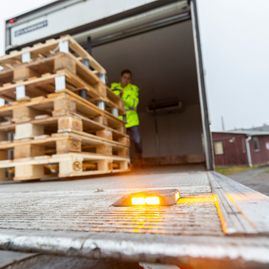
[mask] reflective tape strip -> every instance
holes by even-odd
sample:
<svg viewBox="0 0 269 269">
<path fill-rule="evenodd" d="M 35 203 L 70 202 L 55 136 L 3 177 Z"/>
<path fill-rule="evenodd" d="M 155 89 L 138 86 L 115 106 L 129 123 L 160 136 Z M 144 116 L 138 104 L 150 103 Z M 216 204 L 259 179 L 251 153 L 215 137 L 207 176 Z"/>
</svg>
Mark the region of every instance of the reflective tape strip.
<svg viewBox="0 0 269 269">
<path fill-rule="evenodd" d="M 26 92 L 25 85 L 20 85 L 16 86 L 16 100 L 18 100 L 22 99 L 26 97 Z"/>
<path fill-rule="evenodd" d="M 30 52 L 24 52 L 21 57 L 22 64 L 23 63 L 29 63 L 31 60 L 31 56 Z"/>
<path fill-rule="evenodd" d="M 65 75 L 60 75 L 56 77 L 55 78 L 55 92 L 61 91 L 65 89 L 66 89 L 66 80 Z"/>
<path fill-rule="evenodd" d="M 60 52 L 69 53 L 69 44 L 68 40 L 62 40 L 64 41 L 60 41 L 59 46 L 59 50 Z"/>
</svg>

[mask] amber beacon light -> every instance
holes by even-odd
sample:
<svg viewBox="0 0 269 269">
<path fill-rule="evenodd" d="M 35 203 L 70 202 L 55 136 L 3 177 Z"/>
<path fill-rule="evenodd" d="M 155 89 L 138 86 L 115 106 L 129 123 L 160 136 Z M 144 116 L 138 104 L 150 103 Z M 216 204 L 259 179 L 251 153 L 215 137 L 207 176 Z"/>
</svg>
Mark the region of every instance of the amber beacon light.
<svg viewBox="0 0 269 269">
<path fill-rule="evenodd" d="M 153 190 L 134 193 L 127 195 L 124 196 L 114 203 L 113 206 L 117 206 L 121 207 L 128 206 L 170 206 L 175 205 L 180 197 L 180 192 L 176 189 L 167 189 L 161 190 L 163 189 L 159 190 Z"/>
</svg>

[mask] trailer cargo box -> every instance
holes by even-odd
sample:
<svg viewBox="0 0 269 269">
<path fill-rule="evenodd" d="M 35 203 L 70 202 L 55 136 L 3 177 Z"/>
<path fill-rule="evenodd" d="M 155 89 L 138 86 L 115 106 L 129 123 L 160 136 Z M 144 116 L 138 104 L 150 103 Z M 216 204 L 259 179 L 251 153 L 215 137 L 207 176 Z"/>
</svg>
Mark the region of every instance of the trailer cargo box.
<svg viewBox="0 0 269 269">
<path fill-rule="evenodd" d="M 191 8 L 186 0 L 177 1 L 93 1 L 57 1 L 49 5 L 22 15 L 7 21 L 6 26 L 6 47 L 7 51 L 30 45 L 35 42 L 59 36 L 65 34 L 71 34 L 103 64 L 108 73 L 108 83 L 118 81 L 121 70 L 126 68 L 131 69 L 134 75 L 134 81 L 140 88 L 140 102 L 139 109 L 143 147 L 143 156 L 146 164 L 176 164 L 197 163 L 204 164 L 207 169 L 213 169 L 211 141 L 206 96 L 201 65 L 202 63 L 199 41 L 198 23 L 195 19 L 197 15 L 195 1 Z"/>
</svg>

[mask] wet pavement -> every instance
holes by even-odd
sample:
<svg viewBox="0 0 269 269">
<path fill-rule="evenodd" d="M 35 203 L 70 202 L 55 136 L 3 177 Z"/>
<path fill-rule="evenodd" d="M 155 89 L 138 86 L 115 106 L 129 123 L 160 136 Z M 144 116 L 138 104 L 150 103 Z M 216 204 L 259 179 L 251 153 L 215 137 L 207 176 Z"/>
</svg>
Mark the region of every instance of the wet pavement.
<svg viewBox="0 0 269 269">
<path fill-rule="evenodd" d="M 269 196 L 269 165 L 265 167 L 259 168 L 251 170 L 238 173 L 237 174 L 229 175 L 229 177 L 240 183 L 245 185 L 268 196 Z"/>
</svg>

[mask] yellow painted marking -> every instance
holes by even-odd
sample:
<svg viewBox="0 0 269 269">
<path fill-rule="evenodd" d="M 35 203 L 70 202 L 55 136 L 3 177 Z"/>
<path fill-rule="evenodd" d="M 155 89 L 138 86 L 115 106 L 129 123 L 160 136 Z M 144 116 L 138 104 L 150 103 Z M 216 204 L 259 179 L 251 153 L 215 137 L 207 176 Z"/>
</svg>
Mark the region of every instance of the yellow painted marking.
<svg viewBox="0 0 269 269">
<path fill-rule="evenodd" d="M 177 204 L 194 203 L 210 203 L 208 202 L 214 203 L 216 202 L 216 198 L 215 195 L 211 194 L 213 195 L 203 195 L 187 197 L 181 197 L 177 202 Z"/>
<path fill-rule="evenodd" d="M 226 230 L 226 223 L 221 209 L 219 203 L 217 196 L 214 194 L 210 194 L 212 195 L 202 195 L 187 197 L 180 198 L 177 202 L 177 204 L 184 204 L 203 203 L 214 203 L 215 206 L 220 220 L 220 224 L 223 232 L 224 231 Z"/>
</svg>

